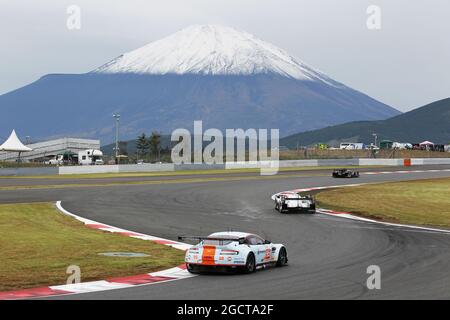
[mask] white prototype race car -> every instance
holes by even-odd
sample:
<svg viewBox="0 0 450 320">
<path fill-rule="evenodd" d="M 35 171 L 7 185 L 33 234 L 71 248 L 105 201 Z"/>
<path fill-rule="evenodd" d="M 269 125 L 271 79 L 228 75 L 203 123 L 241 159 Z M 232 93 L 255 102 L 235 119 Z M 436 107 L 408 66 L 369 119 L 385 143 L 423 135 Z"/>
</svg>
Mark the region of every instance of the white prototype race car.
<svg viewBox="0 0 450 320">
<path fill-rule="evenodd" d="M 271 265 L 278 266 L 283 266 L 287 264 L 288 260 L 287 250 L 283 244 L 275 244 L 254 234 L 239 232 L 218 232 L 205 237 L 179 237 L 180 240 L 194 240 L 200 242 L 186 251 L 185 261 L 188 272 L 197 273 L 211 271 L 229 271 L 233 270 L 240 271 L 244 273 L 252 273 L 258 268 Z"/>
<path fill-rule="evenodd" d="M 304 196 L 299 193 L 293 192 L 282 192 L 277 194 L 272 197 L 275 203 L 275 209 L 281 213 L 285 213 L 293 211 L 299 212 L 314 213 L 316 212 L 316 204 L 314 198 L 310 195 L 304 195 Z"/>
</svg>

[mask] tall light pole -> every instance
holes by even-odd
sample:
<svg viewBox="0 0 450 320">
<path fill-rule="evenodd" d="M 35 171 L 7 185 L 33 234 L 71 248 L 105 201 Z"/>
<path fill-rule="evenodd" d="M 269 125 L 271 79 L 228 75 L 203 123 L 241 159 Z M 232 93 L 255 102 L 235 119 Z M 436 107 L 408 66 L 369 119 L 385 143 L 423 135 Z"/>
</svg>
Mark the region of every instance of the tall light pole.
<svg viewBox="0 0 450 320">
<path fill-rule="evenodd" d="M 116 132 L 115 133 L 115 160 L 116 164 L 118 164 L 119 148 L 119 128 L 120 114 L 116 113 L 112 115 L 115 119 Z"/>
<path fill-rule="evenodd" d="M 377 144 L 377 133 L 373 133 L 372 135 L 374 136 L 374 145 L 376 148 Z"/>
</svg>

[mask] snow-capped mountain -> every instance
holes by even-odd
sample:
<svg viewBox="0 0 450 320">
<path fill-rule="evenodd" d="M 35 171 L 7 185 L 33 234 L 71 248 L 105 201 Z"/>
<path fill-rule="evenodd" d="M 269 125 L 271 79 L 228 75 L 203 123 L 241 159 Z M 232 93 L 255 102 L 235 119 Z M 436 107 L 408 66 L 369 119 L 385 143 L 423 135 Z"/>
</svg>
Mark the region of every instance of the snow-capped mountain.
<svg viewBox="0 0 450 320">
<path fill-rule="evenodd" d="M 321 81 L 336 84 L 331 79 L 309 67 L 299 60 L 291 56 L 287 52 L 244 31 L 238 31 L 232 28 L 218 25 L 195 25 L 182 30 L 163 39 L 151 43 L 141 48 L 124 54 L 93 71 L 100 73 L 127 73 L 161 75 L 170 74 L 235 75 L 277 74 L 300 80 Z"/>
<path fill-rule="evenodd" d="M 6 116 L 0 118 L 0 136 L 5 136 L 14 128 L 35 139 L 62 136 L 96 137 L 107 143 L 114 140 L 112 112 L 121 112 L 121 139 L 134 139 L 139 133 L 160 130 L 167 134 L 177 128 L 191 128 L 194 120 L 203 120 L 204 128 L 279 128 L 282 136 L 356 120 L 371 120 L 386 119 L 400 113 L 396 110 L 340 83 L 313 69 L 284 51 L 248 33 L 227 27 L 207 25 L 189 27 L 165 38 L 123 55 L 88 73 L 82 74 L 50 74 L 27 86 L 0 96 L 0 108 Z"/>
</svg>

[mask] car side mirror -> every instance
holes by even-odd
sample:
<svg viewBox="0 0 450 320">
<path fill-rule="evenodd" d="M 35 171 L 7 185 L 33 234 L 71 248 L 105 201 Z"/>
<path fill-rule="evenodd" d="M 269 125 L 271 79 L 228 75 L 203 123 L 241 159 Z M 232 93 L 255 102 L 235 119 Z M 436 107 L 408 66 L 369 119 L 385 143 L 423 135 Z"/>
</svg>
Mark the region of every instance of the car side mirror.
<svg viewBox="0 0 450 320">
<path fill-rule="evenodd" d="M 265 239 L 264 244 L 270 244 L 273 243 L 269 240 L 266 240 Z"/>
</svg>

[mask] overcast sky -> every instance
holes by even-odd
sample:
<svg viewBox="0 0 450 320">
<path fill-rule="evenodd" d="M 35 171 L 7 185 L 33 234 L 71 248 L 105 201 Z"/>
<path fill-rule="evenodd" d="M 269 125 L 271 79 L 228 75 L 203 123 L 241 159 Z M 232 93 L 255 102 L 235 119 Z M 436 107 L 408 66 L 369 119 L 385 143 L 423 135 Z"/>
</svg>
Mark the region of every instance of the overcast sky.
<svg viewBox="0 0 450 320">
<path fill-rule="evenodd" d="M 85 73 L 121 54 L 168 35 L 192 24 L 221 24 L 245 30 L 286 50 L 306 63 L 324 72 L 333 78 L 367 94 L 402 111 L 406 111 L 433 101 L 450 96 L 450 0 L 444 0 L 213 0 L 40 0 L 0 0 L 0 94 L 7 92 L 27 84 L 48 73 Z M 78 5 L 81 9 L 81 29 L 69 31 L 66 26 L 68 5 Z M 368 17 L 366 10 L 371 4 L 381 7 L 381 30 L 368 30 L 366 23 Z"/>
</svg>

